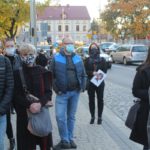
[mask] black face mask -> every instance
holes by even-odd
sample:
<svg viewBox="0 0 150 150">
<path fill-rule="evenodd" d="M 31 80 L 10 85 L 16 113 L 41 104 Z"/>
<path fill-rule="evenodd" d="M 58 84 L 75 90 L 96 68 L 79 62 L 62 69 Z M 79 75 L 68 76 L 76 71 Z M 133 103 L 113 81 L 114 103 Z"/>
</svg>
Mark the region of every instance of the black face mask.
<svg viewBox="0 0 150 150">
<path fill-rule="evenodd" d="M 90 56 L 92 57 L 96 57 L 98 54 L 98 49 L 94 48 L 92 48 L 90 52 Z"/>
</svg>

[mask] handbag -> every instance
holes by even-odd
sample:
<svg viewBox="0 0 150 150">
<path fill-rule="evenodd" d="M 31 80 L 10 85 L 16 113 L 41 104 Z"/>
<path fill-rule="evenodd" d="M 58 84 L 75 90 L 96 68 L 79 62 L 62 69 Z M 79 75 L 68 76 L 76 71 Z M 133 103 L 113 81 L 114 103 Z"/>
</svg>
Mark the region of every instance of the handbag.
<svg viewBox="0 0 150 150">
<path fill-rule="evenodd" d="M 41 137 L 49 136 L 47 135 L 52 132 L 52 126 L 50 116 L 49 110 L 47 106 L 43 106 L 43 108 L 42 106 L 40 112 L 36 113 L 33 113 L 28 110 L 30 109 L 27 109 L 28 121 L 27 129 L 29 130 L 31 134 Z M 19 71 L 20 75 L 22 84 L 26 97 L 27 100 L 31 102 L 38 102 L 39 100 L 38 98 L 31 94 L 30 93 L 27 89 L 27 87 L 25 81 L 23 71 L 21 66 L 19 69 Z"/>
<path fill-rule="evenodd" d="M 135 100 L 133 105 L 130 107 L 127 117 L 125 121 L 125 124 L 128 128 L 133 129 L 134 124 L 136 120 L 138 109 L 139 111 L 140 104 L 140 100 L 138 99 L 136 100 Z"/>
</svg>

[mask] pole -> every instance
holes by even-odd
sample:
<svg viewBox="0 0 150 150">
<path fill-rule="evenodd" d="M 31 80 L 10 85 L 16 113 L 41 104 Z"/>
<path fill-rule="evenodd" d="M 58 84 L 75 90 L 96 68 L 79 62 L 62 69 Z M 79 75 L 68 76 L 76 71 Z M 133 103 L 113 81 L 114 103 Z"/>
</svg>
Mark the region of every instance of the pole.
<svg viewBox="0 0 150 150">
<path fill-rule="evenodd" d="M 35 0 L 30 0 L 30 30 L 31 42 L 36 48 L 37 46 L 37 39 L 36 36 L 37 38 L 36 29 L 36 11 L 35 4 Z"/>
</svg>

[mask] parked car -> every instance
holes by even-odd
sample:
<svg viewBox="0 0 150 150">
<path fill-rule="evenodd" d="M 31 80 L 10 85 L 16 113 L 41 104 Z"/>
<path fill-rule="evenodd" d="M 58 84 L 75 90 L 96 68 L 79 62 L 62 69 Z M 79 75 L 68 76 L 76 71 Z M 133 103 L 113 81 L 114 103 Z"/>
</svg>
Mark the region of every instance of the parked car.
<svg viewBox="0 0 150 150">
<path fill-rule="evenodd" d="M 99 48 L 105 52 L 105 53 L 109 54 L 110 53 L 109 48 L 110 46 L 116 44 L 115 42 L 101 42 L 103 43 L 99 44 Z"/>
<path fill-rule="evenodd" d="M 119 44 L 113 44 L 108 47 L 108 52 L 109 54 L 114 51 L 116 51 L 116 49 L 121 45 Z"/>
<path fill-rule="evenodd" d="M 148 47 L 144 45 L 136 44 L 130 44 L 126 45 L 122 45 L 117 48 L 115 52 L 114 50 L 110 55 L 112 59 L 113 62 L 119 62 L 124 64 L 125 65 L 130 64 L 128 63 L 139 62 L 143 62 L 146 58 L 148 50 Z"/>
<path fill-rule="evenodd" d="M 89 47 L 87 46 L 82 46 L 84 47 L 79 47 L 76 49 L 76 53 L 80 55 L 83 59 L 84 60 L 89 57 Z M 105 58 L 105 59 L 107 63 L 107 67 L 110 68 L 111 68 L 112 64 L 112 60 L 111 57 L 102 50 L 99 51 L 101 51 L 100 54 L 101 57 Z"/>
</svg>

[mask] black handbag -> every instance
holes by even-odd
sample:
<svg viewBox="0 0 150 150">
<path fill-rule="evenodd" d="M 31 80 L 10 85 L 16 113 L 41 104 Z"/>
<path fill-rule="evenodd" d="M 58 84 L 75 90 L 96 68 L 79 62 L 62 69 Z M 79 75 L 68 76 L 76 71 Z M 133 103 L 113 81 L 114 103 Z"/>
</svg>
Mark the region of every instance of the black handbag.
<svg viewBox="0 0 150 150">
<path fill-rule="evenodd" d="M 136 120 L 138 109 L 139 111 L 140 104 L 140 100 L 138 99 L 134 101 L 134 103 L 129 110 L 127 117 L 125 121 L 125 124 L 128 128 L 133 129 L 134 124 Z"/>
</svg>

